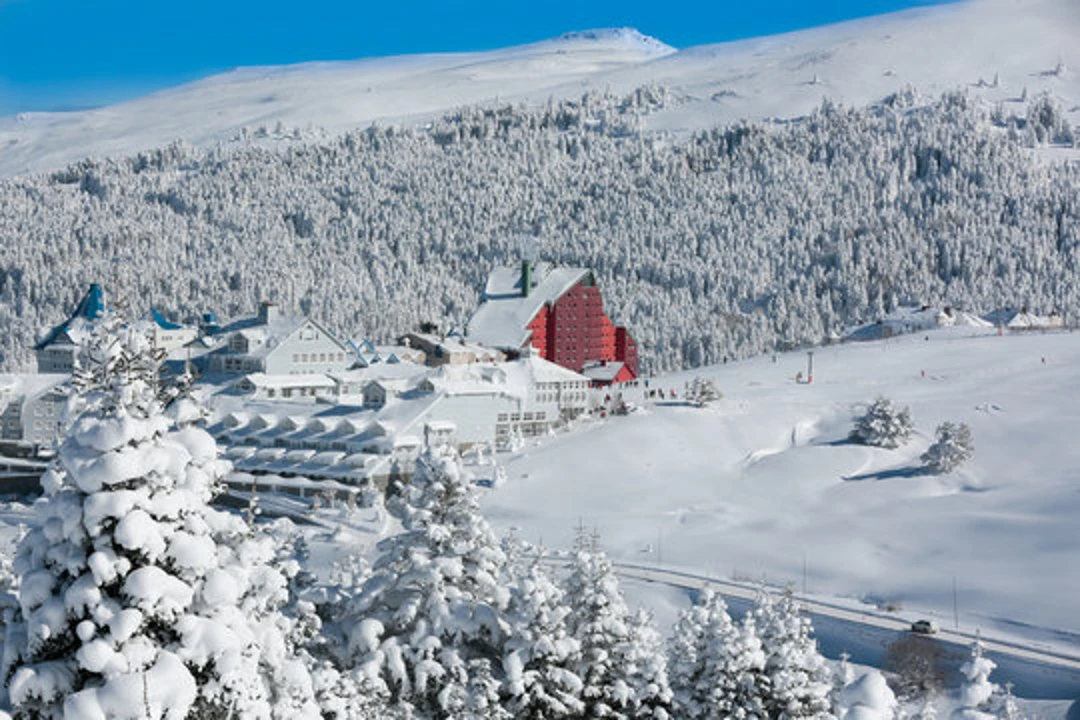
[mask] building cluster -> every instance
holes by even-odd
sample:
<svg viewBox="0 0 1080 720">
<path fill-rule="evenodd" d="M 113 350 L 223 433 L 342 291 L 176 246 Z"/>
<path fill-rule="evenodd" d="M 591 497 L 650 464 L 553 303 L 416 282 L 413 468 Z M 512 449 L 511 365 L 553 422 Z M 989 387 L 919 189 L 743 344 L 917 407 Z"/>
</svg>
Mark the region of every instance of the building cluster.
<svg viewBox="0 0 1080 720">
<path fill-rule="evenodd" d="M 193 372 L 204 389 L 214 413 L 208 426 L 238 470 L 252 477 L 271 477 L 288 484 L 289 478 L 326 480 L 353 486 L 383 485 L 396 476 L 407 476 L 422 448 L 430 442 L 453 443 L 460 449 L 509 450 L 528 438 L 551 432 L 594 408 L 597 388 L 633 380 L 638 372 L 637 348 L 627 329 L 614 325 L 604 312 L 600 291 L 591 270 L 525 261 L 520 268 L 497 268 L 488 280 L 483 297 L 464 334 L 441 334 L 431 325 L 402 335 L 393 346 L 343 339 L 315 319 L 285 315 L 275 303 L 263 302 L 255 315 L 220 324 L 209 314 L 192 327 L 171 322 L 154 310 L 144 324 L 154 343 L 167 353 L 169 370 Z M 103 288 L 93 284 L 69 318 L 46 334 L 36 347 L 39 375 L 0 380 L 0 437 L 2 454 L 36 454 L 50 447 L 59 431 L 67 396 L 66 383 L 77 363 L 80 343 L 107 306 Z"/>
</svg>

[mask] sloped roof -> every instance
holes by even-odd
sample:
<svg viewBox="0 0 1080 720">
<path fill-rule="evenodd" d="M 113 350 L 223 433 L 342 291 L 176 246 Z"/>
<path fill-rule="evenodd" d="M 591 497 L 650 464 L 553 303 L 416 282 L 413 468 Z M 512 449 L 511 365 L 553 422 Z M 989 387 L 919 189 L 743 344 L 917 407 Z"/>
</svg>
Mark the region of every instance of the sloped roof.
<svg viewBox="0 0 1080 720">
<path fill-rule="evenodd" d="M 42 340 L 35 345 L 35 350 L 40 350 L 61 340 L 63 335 L 73 329 L 74 326 L 98 319 L 106 312 L 104 289 L 97 283 L 92 283 L 77 305 L 74 311 L 67 320 L 51 329 Z"/>
<path fill-rule="evenodd" d="M 544 305 L 553 303 L 579 282 L 591 275 L 591 270 L 584 268 L 559 267 L 549 263 L 535 263 L 532 274 L 532 288 L 527 296 L 522 296 L 521 268 L 501 267 L 493 270 L 486 284 L 482 303 L 468 323 L 468 340 L 492 347 L 517 349 L 523 346 L 529 339 L 528 325 Z"/>
<path fill-rule="evenodd" d="M 592 380 L 603 382 L 613 382 L 621 370 L 624 366 L 624 362 L 615 361 L 611 362 L 589 364 L 583 368 L 582 374 Z"/>
<path fill-rule="evenodd" d="M 152 320 L 160 329 L 167 330 L 178 330 L 183 328 L 183 326 L 177 323 L 168 320 L 156 309 L 152 308 L 151 311 Z"/>
</svg>

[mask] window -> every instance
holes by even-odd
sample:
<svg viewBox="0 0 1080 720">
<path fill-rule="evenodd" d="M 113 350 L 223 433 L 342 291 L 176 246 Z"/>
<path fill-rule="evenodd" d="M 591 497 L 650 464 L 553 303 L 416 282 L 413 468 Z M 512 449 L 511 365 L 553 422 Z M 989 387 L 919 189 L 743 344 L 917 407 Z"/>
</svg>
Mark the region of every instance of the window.
<svg viewBox="0 0 1080 720">
<path fill-rule="evenodd" d="M 282 397 L 285 398 L 290 398 L 292 395 L 292 390 L 289 388 L 286 388 L 282 389 Z"/>
<path fill-rule="evenodd" d="M 497 421 L 500 422 L 506 422 L 508 419 L 508 414 L 506 413 L 499 413 L 497 417 Z"/>
<path fill-rule="evenodd" d="M 325 363 L 326 361 L 326 353 L 320 353 L 319 360 L 320 362 Z"/>
<path fill-rule="evenodd" d="M 301 356 L 301 361 L 305 363 L 309 362 L 308 361 L 308 354 L 304 352 Z"/>
</svg>

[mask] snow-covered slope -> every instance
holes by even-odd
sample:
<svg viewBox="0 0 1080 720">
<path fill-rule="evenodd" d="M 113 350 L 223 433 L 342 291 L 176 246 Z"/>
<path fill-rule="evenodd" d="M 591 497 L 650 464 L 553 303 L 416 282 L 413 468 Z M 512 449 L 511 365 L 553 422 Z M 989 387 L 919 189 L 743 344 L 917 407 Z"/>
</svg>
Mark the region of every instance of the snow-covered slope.
<svg viewBox="0 0 1080 720">
<path fill-rule="evenodd" d="M 740 118 L 791 117 L 806 113 L 827 96 L 853 105 L 877 100 L 909 85 L 930 96 L 955 87 L 967 87 L 993 101 L 1011 102 L 1047 89 L 1064 98 L 1067 110 L 1080 105 L 1080 5 L 1072 0 L 970 0 L 956 4 L 920 9 L 773 37 L 692 48 L 678 51 L 629 29 L 573 33 L 554 40 L 484 53 L 412 56 L 345 62 L 242 69 L 112 107 L 71 113 L 31 113 L 0 120 L 0 177 L 55 168 L 85 156 L 122 154 L 182 139 L 198 145 L 231 139 L 244 127 L 320 128 L 332 133 L 381 120 L 419 122 L 460 105 L 504 99 L 541 102 L 550 97 L 576 96 L 586 89 L 624 91 L 648 82 L 663 83 L 683 102 L 649 119 L 649 128 L 677 130 L 699 128 Z M 1080 124 L 1080 108 L 1072 114 Z"/>
<path fill-rule="evenodd" d="M 546 96 L 550 88 L 569 83 L 573 85 L 615 69 L 636 66 L 675 50 L 630 28 L 572 33 L 552 40 L 490 52 L 404 56 L 344 62 L 306 63 L 292 66 L 243 68 L 126 103 L 94 110 L 65 113 L 28 113 L 0 120 L 0 177 L 57 167 L 89 155 L 109 156 L 161 145 L 180 138 L 197 146 L 230 139 L 243 128 L 264 126 L 339 131 L 365 125 L 380 119 L 426 118 L 458 106 L 520 95 Z"/>
<path fill-rule="evenodd" d="M 643 412 L 599 422 L 521 452 L 507 462 L 509 481 L 486 496 L 483 511 L 500 530 L 515 526 L 524 537 L 558 549 L 570 547 L 578 523 L 599 529 L 603 547 L 618 559 L 646 561 L 727 577 L 802 585 L 811 592 L 901 605 L 909 617 L 926 616 L 952 628 L 954 580 L 960 627 L 1075 648 L 1080 632 L 1074 605 L 1080 591 L 1080 534 L 1075 523 L 1080 509 L 1080 446 L 1074 440 L 1080 384 L 1080 336 L 1073 333 L 996 335 L 993 330 L 957 327 L 882 341 L 821 348 L 814 353 L 814 384 L 796 384 L 796 372 L 806 372 L 807 356 L 801 352 L 705 368 L 726 397 L 707 409 L 650 403 Z M 916 432 L 910 443 L 892 451 L 847 442 L 856 406 L 881 394 L 912 411 Z M 925 475 L 919 456 L 933 439 L 935 427 L 946 420 L 967 422 L 973 430 L 975 458 L 953 475 Z M 652 379 L 651 387 L 681 390 L 688 375 Z"/>
</svg>

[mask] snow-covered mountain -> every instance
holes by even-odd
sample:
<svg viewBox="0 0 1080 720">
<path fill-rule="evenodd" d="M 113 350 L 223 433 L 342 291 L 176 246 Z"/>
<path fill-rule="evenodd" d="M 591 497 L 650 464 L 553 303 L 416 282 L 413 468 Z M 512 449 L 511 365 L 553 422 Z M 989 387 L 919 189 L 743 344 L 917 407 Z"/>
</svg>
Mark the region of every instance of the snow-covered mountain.
<svg viewBox="0 0 1080 720">
<path fill-rule="evenodd" d="M 930 97 L 955 87 L 967 87 L 993 101 L 1007 102 L 1046 90 L 1056 93 L 1080 123 L 1080 6 L 1070 0 L 970 0 L 960 3 L 908 11 L 777 36 L 678 50 L 630 29 L 576 32 L 548 41 L 487 52 L 408 56 L 354 61 L 240 69 L 115 106 L 69 113 L 28 113 L 0 120 L 0 177 L 57 168 L 84 157 L 124 154 L 182 139 L 199 146 L 235 138 L 242 128 L 264 126 L 323 130 L 334 133 L 380 121 L 415 123 L 463 105 L 509 99 L 533 102 L 576 96 L 587 88 L 623 92 L 651 82 L 667 85 L 683 102 L 648 119 L 648 128 L 676 130 L 698 128 L 745 118 L 791 117 L 806 114 L 825 97 L 852 104 L 865 104 L 909 86 Z"/>
</svg>

